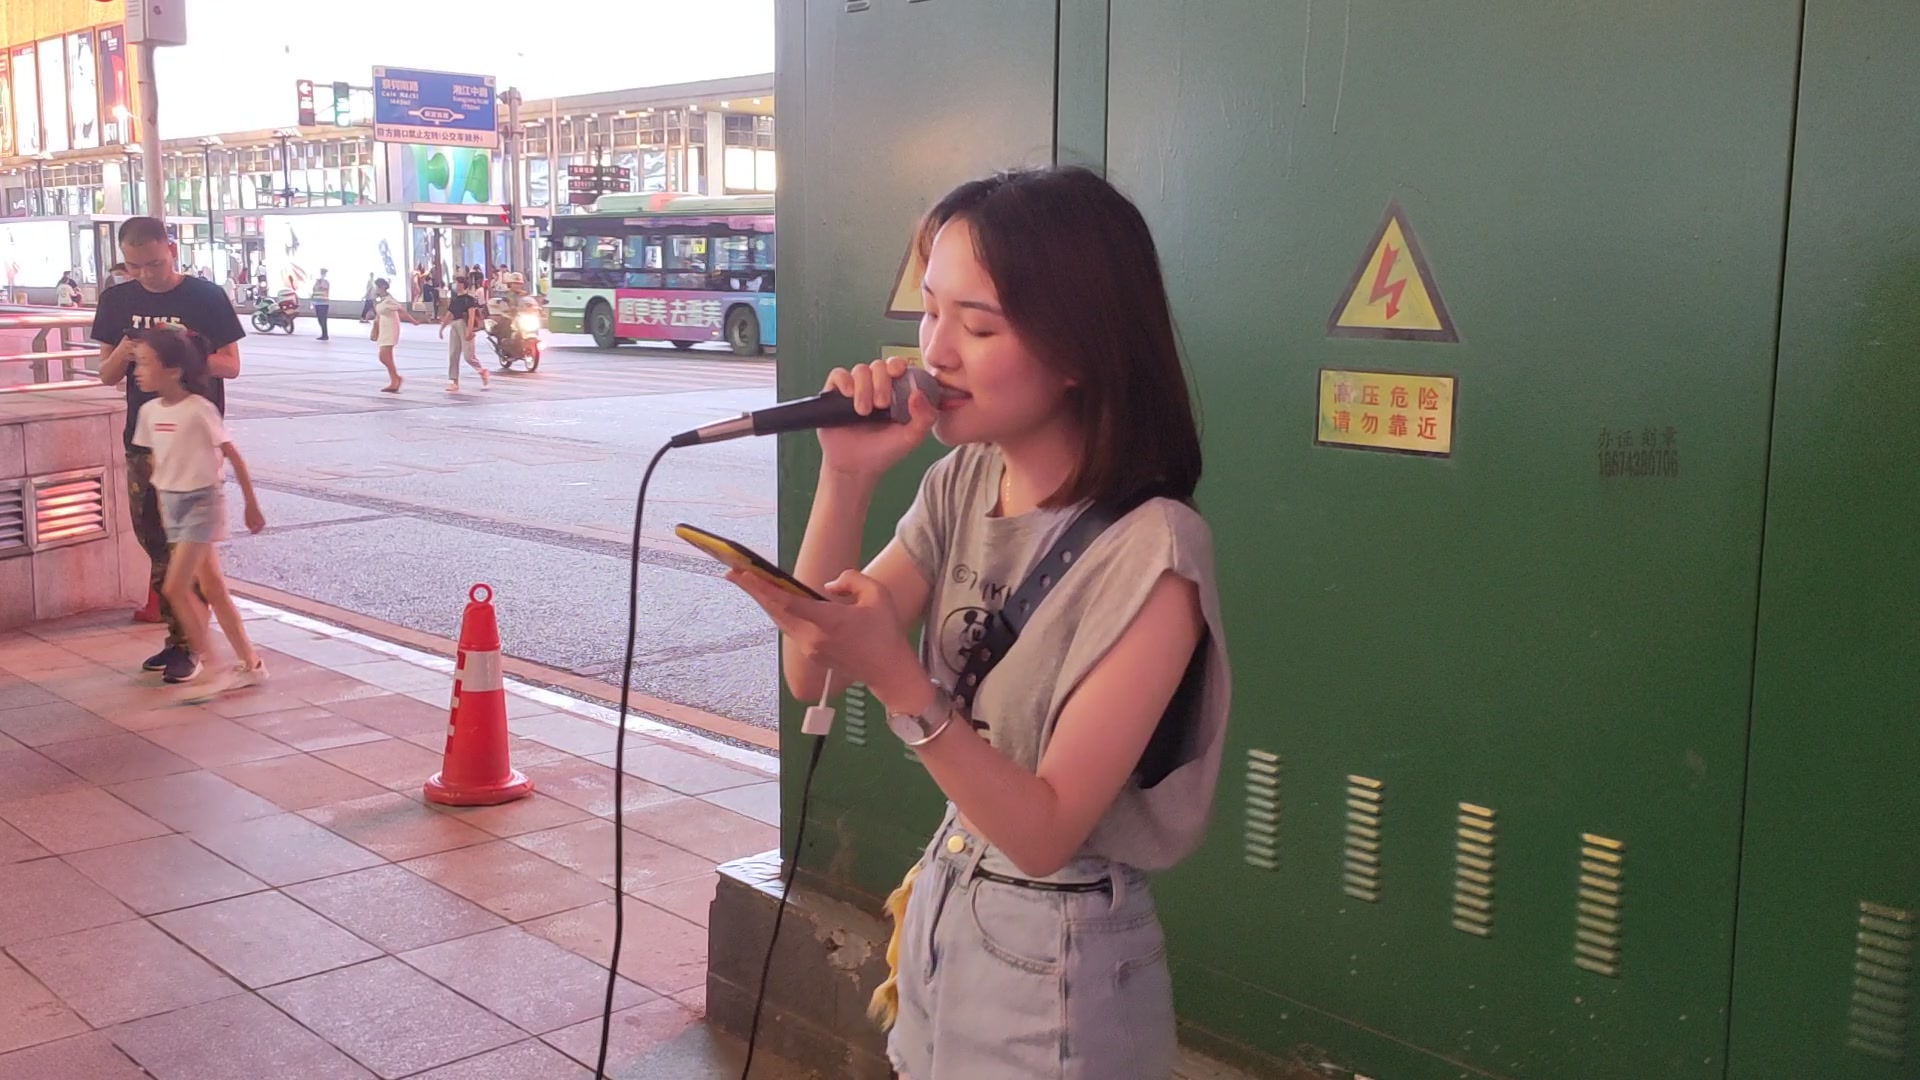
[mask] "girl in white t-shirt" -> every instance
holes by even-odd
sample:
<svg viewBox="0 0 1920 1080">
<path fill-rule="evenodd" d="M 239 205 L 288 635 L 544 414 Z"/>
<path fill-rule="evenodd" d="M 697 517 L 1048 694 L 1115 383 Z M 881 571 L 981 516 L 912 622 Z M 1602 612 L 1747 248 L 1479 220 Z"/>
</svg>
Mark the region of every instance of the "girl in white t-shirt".
<svg viewBox="0 0 1920 1080">
<path fill-rule="evenodd" d="M 373 302 L 374 326 L 371 337 L 378 346 L 380 360 L 389 373 L 390 384 L 381 391 L 395 393 L 400 390 L 403 381 L 396 368 L 393 351 L 399 340 L 401 320 L 417 323 L 390 291 L 390 284 L 387 279 L 381 278 L 374 281 L 375 295 Z"/>
<path fill-rule="evenodd" d="M 225 582 L 213 544 L 227 538 L 227 516 L 223 491 L 224 463 L 230 463 L 243 495 L 245 525 L 258 534 L 265 524 L 247 469 L 225 430 L 222 417 L 210 399 L 211 383 L 205 339 L 181 326 L 165 323 L 127 333 L 134 344 L 133 375 L 141 389 L 158 396 L 144 403 L 138 412 L 133 444 L 152 449 L 154 487 L 170 546 L 170 556 L 162 590 L 183 619 L 196 669 L 188 681 L 201 679 L 198 657 L 209 657 L 209 612 L 199 599 L 204 596 L 219 620 L 238 662 L 232 677 L 211 686 L 212 693 L 256 684 L 266 679 L 266 668 L 248 637 Z"/>
</svg>

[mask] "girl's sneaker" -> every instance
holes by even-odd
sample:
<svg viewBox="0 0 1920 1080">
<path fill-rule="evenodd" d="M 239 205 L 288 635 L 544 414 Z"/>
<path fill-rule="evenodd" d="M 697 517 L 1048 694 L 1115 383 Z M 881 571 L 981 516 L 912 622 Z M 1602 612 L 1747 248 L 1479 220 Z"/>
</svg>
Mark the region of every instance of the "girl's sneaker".
<svg viewBox="0 0 1920 1080">
<path fill-rule="evenodd" d="M 227 689 L 240 689 L 259 685 L 267 681 L 269 675 L 263 659 L 256 657 L 250 666 L 243 661 L 236 664 Z"/>
<path fill-rule="evenodd" d="M 196 692 L 185 700 L 190 704 L 200 704 L 213 700 L 226 693 L 259 685 L 265 682 L 268 676 L 263 660 L 256 658 L 252 665 L 240 662 L 226 672 L 218 673 L 207 671 L 192 682 Z"/>
</svg>

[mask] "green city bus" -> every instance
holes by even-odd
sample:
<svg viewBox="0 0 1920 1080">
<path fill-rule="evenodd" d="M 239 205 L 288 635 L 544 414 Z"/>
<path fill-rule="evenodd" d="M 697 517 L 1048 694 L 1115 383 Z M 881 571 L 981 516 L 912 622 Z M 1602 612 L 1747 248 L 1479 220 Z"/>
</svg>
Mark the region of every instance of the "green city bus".
<svg viewBox="0 0 1920 1080">
<path fill-rule="evenodd" d="M 708 196 L 673 193 L 603 194 L 586 214 L 557 216 L 552 227 L 548 326 L 556 333 L 589 333 L 602 348 L 638 341 L 669 341 L 683 350 L 703 341 L 725 341 L 736 355 L 753 356 L 776 344 L 774 198 L 771 194 Z"/>
</svg>

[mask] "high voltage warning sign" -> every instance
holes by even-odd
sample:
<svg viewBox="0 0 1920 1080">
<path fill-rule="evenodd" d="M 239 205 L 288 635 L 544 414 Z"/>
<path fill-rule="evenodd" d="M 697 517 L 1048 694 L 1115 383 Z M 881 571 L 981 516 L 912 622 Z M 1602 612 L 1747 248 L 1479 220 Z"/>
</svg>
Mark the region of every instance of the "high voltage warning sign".
<svg viewBox="0 0 1920 1080">
<path fill-rule="evenodd" d="M 885 314 L 886 318 L 919 320 L 924 313 L 924 306 L 921 287 L 926 268 L 919 255 L 916 245 L 911 239 L 895 278 Z"/>
<path fill-rule="evenodd" d="M 1458 342 L 1459 338 L 1412 228 L 1397 201 L 1390 201 L 1383 219 L 1368 244 L 1364 257 L 1347 285 L 1327 322 L 1328 336 L 1440 342 Z"/>
</svg>

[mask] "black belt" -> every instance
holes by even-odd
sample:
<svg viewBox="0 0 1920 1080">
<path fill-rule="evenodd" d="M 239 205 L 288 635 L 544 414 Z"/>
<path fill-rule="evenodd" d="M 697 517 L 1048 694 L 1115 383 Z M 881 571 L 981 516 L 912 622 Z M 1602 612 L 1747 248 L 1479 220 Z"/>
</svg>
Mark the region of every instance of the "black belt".
<svg viewBox="0 0 1920 1080">
<path fill-rule="evenodd" d="M 976 868 L 974 872 L 975 876 L 992 882 L 1048 892 L 1075 893 L 1106 892 L 1110 887 L 1110 881 L 1106 879 L 1087 882 L 1066 883 L 1042 881 L 1018 878 L 989 871 L 984 869 Z"/>
</svg>

